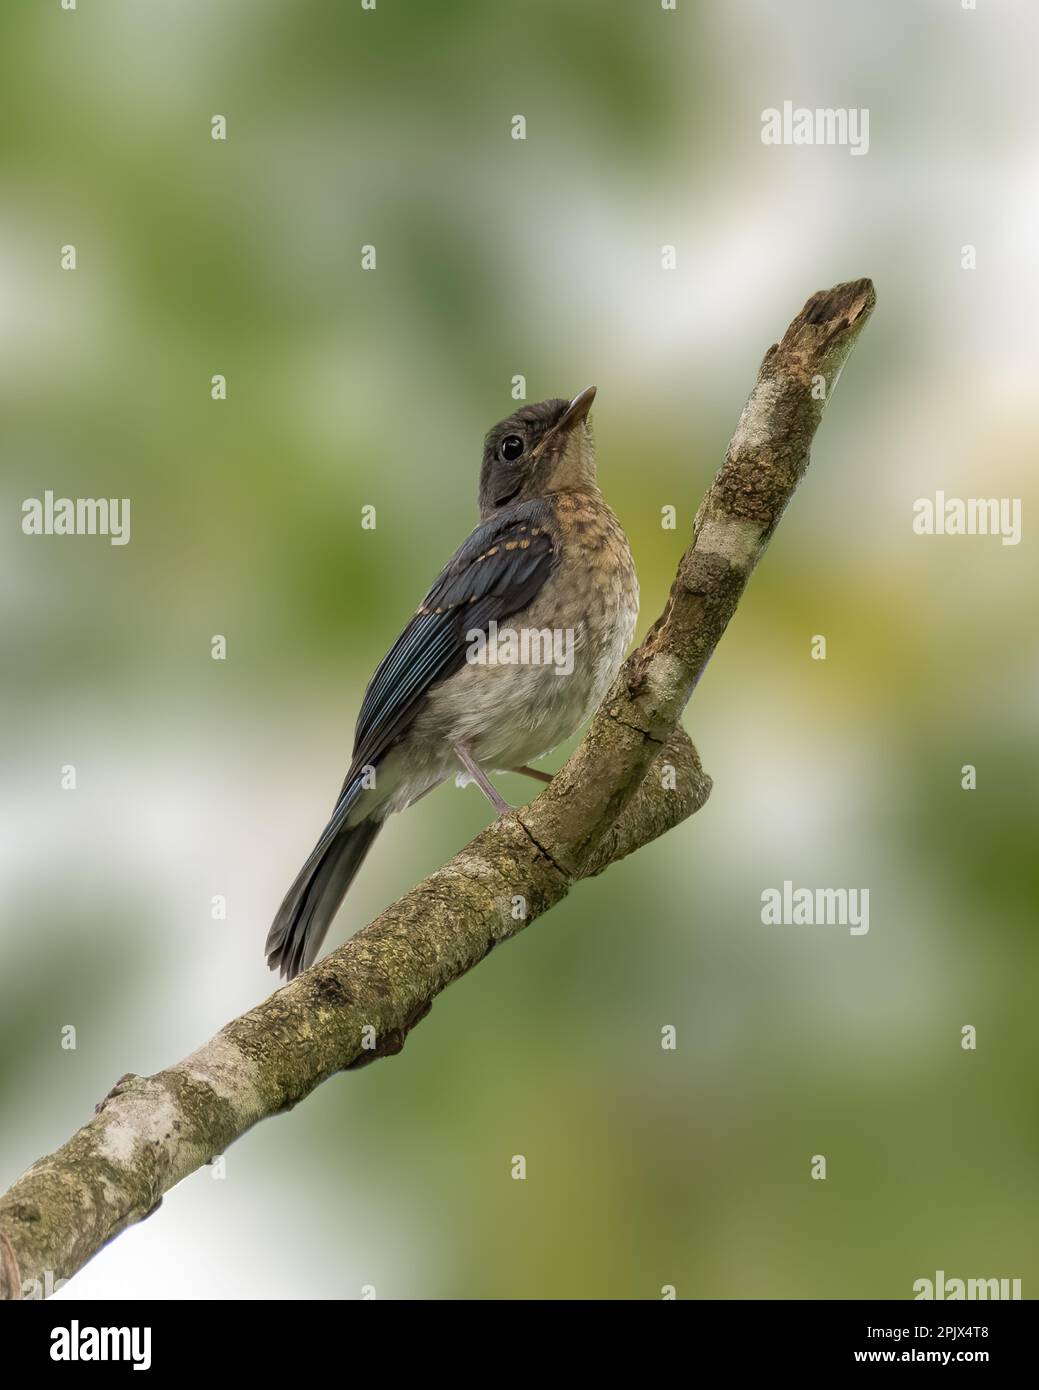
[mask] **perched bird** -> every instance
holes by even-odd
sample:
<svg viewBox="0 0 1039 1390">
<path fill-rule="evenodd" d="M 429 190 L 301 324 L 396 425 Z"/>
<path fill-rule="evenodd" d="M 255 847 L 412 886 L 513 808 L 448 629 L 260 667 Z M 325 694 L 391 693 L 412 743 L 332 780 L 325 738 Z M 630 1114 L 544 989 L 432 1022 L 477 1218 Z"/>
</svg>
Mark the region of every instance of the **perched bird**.
<svg viewBox="0 0 1039 1390">
<path fill-rule="evenodd" d="M 627 537 L 599 490 L 589 412 L 597 388 L 589 387 L 571 400 L 553 399 L 525 406 L 490 430 L 485 440 L 479 490 L 480 522 L 442 571 L 368 684 L 356 728 L 353 757 L 330 820 L 279 909 L 266 941 L 268 965 L 290 979 L 313 962 L 345 894 L 387 816 L 410 805 L 462 768 L 459 781 L 476 781 L 500 815 L 510 810 L 486 776 L 489 771 L 520 771 L 549 782 L 550 775 L 527 766 L 570 736 L 594 711 L 615 677 L 632 638 L 638 607 L 638 585 Z M 486 643 L 481 661 L 478 638 L 499 636 L 504 628 L 516 636 L 509 651 Z"/>
</svg>

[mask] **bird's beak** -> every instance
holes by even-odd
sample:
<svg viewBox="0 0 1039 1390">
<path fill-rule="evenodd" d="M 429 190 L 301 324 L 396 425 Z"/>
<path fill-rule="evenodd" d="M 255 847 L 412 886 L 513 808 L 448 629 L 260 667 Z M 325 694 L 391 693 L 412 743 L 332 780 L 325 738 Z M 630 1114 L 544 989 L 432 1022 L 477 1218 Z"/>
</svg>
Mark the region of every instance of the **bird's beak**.
<svg viewBox="0 0 1039 1390">
<path fill-rule="evenodd" d="M 535 453 L 540 454 L 551 439 L 570 430 L 587 417 L 596 395 L 597 388 L 593 385 L 586 388 L 571 400 L 561 417 L 536 448 Z"/>
<path fill-rule="evenodd" d="M 573 399 L 556 425 L 554 430 L 561 431 L 567 431 L 575 424 L 582 420 L 588 415 L 595 397 L 597 388 L 593 385 L 586 388 Z"/>
</svg>

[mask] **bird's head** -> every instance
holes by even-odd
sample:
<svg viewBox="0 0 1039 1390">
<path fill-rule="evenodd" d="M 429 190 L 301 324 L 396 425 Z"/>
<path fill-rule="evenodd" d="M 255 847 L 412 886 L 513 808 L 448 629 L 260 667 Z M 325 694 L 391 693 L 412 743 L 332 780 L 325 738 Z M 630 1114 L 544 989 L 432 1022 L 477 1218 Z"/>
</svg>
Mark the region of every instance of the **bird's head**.
<svg viewBox="0 0 1039 1390">
<path fill-rule="evenodd" d="M 479 498 L 481 519 L 486 519 L 503 506 L 561 491 L 596 487 L 595 451 L 588 415 L 597 390 L 591 385 L 571 400 L 552 399 L 525 406 L 492 428 L 485 439 Z"/>
</svg>

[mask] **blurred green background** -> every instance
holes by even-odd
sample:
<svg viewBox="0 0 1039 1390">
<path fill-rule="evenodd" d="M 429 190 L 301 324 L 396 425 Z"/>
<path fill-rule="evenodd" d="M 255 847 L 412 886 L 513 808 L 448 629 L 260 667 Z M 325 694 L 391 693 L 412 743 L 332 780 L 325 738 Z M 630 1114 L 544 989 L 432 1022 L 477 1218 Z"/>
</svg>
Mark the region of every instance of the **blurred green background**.
<svg viewBox="0 0 1039 1390">
<path fill-rule="evenodd" d="M 53 0 L 0 11 L 0 372 L 3 653 L 3 911 L 0 920 L 0 1185 L 64 1139 L 124 1071 L 152 1072 L 184 1055 L 271 989 L 261 950 L 270 918 L 335 799 L 365 681 L 433 576 L 473 523 L 482 432 L 513 409 L 511 377 L 525 374 L 530 401 L 595 384 L 601 484 L 630 534 L 642 583 L 641 634 L 660 610 L 702 493 L 720 462 L 763 353 L 814 289 L 870 274 L 880 303 L 821 426 L 810 471 L 686 715 L 716 790 L 697 818 L 592 882 L 442 996 L 401 1057 L 329 1083 L 291 1115 L 266 1123 L 229 1150 L 222 1181 L 205 1169 L 96 1259 L 68 1290 L 80 1296 L 341 1298 L 374 1284 L 380 1297 L 644 1297 L 907 1298 L 921 1276 L 1017 1277 L 1036 1290 L 1036 706 L 1037 166 L 1032 82 L 1039 16 L 1030 3 L 682 0 L 673 14 L 653 0 L 339 2 L 82 0 L 72 13 Z M 388 825 L 331 934 L 336 945 L 488 822 L 480 792 L 450 786 Z M 132 543 L 22 536 L 21 502 L 50 488 L 58 495 L 132 497 Z M 1023 543 L 914 536 L 912 502 L 935 493 L 1023 498 Z M 760 891 L 783 883 L 870 888 L 870 933 L 760 924 Z M 870 153 L 761 145 L 761 110 L 794 104 L 870 108 Z M 828 1157 L 827 1181 L 809 1179 L 812 1155 Z M 679 531 L 660 529 L 663 505 L 678 507 Z M 963 764 L 977 765 L 978 790 L 960 790 Z M 210 660 L 214 633 L 227 635 L 228 660 Z M 810 660 L 812 635 L 827 636 L 828 660 Z M 209 398 L 214 373 L 227 375 L 227 401 Z M 978 1028 L 977 1052 L 960 1049 L 962 1025 Z M 75 273 L 58 269 L 65 243 L 78 249 Z M 209 138 L 213 114 L 227 117 L 227 142 Z M 662 1025 L 677 1027 L 677 1051 L 660 1050 Z M 227 895 L 227 920 L 211 920 L 212 895 Z"/>
</svg>

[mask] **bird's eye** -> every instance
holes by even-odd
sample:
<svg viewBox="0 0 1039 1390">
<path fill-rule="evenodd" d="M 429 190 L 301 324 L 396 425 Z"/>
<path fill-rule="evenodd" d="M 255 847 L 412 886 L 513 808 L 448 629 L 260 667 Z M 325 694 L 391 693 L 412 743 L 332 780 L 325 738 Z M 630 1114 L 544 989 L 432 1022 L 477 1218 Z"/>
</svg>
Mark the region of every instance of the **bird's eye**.
<svg viewBox="0 0 1039 1390">
<path fill-rule="evenodd" d="M 518 435 L 511 435 L 504 438 L 499 445 L 499 454 L 503 461 L 513 462 L 519 458 L 524 450 L 524 441 Z"/>
</svg>

